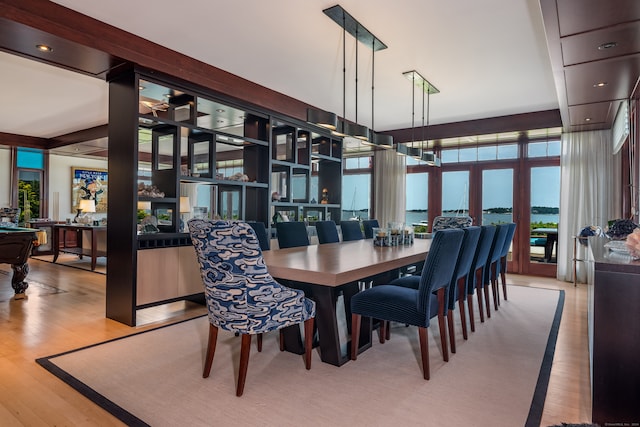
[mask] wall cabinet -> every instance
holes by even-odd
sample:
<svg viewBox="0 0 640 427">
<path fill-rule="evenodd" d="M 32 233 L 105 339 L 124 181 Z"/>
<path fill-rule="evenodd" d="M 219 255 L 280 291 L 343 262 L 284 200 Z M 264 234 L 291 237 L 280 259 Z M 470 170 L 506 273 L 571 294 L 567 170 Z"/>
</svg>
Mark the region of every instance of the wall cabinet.
<svg viewBox="0 0 640 427">
<path fill-rule="evenodd" d="M 190 218 L 220 218 L 263 222 L 269 228 L 281 219 L 298 220 L 340 219 L 342 164 L 342 142 L 326 131 L 305 123 L 234 104 L 232 100 L 220 100 L 184 83 L 171 83 L 152 72 L 136 69 L 110 76 L 109 166 L 110 174 L 109 217 L 119 219 L 110 221 L 108 233 L 107 317 L 134 326 L 136 309 L 190 296 L 203 290 L 186 225 Z"/>
</svg>

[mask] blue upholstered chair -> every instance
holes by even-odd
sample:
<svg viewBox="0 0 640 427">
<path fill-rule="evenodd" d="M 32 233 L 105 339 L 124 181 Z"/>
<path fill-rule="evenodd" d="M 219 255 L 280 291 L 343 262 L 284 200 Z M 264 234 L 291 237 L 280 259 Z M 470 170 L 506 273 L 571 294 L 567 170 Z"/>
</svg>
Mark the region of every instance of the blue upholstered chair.
<svg viewBox="0 0 640 427">
<path fill-rule="evenodd" d="M 307 246 L 310 244 L 305 222 L 293 221 L 290 222 L 280 222 L 276 223 L 277 237 L 280 250 L 281 249 L 294 247 Z"/>
<path fill-rule="evenodd" d="M 488 298 L 488 289 L 483 287 L 484 270 L 486 266 L 491 248 L 496 232 L 496 227 L 493 225 L 483 225 L 481 228 L 481 233 L 475 254 L 469 270 L 467 288 L 467 306 L 469 314 L 470 326 L 471 332 L 475 331 L 475 322 L 473 304 L 473 294 L 477 289 L 477 297 L 479 308 L 480 321 L 484 323 L 483 292 L 484 289 L 486 298 Z"/>
<path fill-rule="evenodd" d="M 349 241 L 360 240 L 364 238 L 362 231 L 360 227 L 360 222 L 356 220 L 350 220 L 346 221 L 342 221 L 341 224 L 342 241 Z"/>
<path fill-rule="evenodd" d="M 310 370 L 313 328 L 315 313 L 315 303 L 305 297 L 303 292 L 283 286 L 274 280 L 268 272 L 263 260 L 262 254 L 256 234 L 248 224 L 241 222 L 191 219 L 188 224 L 192 242 L 196 252 L 204 285 L 204 290 L 210 324 L 207 350 L 203 373 L 204 378 L 209 376 L 214 356 L 219 328 L 242 335 L 239 372 L 236 393 L 237 397 L 242 395 L 246 376 L 252 335 L 258 335 L 258 352 L 262 349 L 262 334 L 304 322 L 305 338 L 305 367 Z M 283 336 L 280 332 L 280 348 L 283 349 Z"/>
<path fill-rule="evenodd" d="M 502 250 L 509 228 L 509 224 L 498 224 L 496 232 L 489 254 L 488 260 L 484 270 L 483 285 L 487 291 L 490 286 L 494 301 L 494 309 L 498 311 L 498 282 L 497 280 Z M 487 310 L 487 317 L 491 317 L 488 298 L 485 302 L 485 306 Z"/>
<path fill-rule="evenodd" d="M 266 227 L 265 227 L 264 223 L 260 222 L 248 221 L 247 223 L 252 227 L 258 239 L 260 247 L 262 251 L 270 250 L 270 239 L 267 233 Z"/>
<path fill-rule="evenodd" d="M 447 304 L 446 311 L 451 349 L 452 353 L 456 353 L 453 313 L 456 301 L 458 302 L 464 339 L 468 339 L 464 302 L 466 299 L 468 278 L 470 270 L 478 245 L 481 233 L 481 227 L 477 226 L 463 228 L 464 234 L 462 245 L 451 281 L 447 298 Z M 418 288 L 421 276 L 410 275 L 396 279 L 389 284 L 391 285 Z M 389 332 L 386 328 L 386 338 L 389 339 Z"/>
<path fill-rule="evenodd" d="M 363 220 L 362 222 L 364 231 L 364 238 L 366 239 L 373 238 L 373 228 L 377 228 L 379 227 L 379 223 L 377 219 L 371 219 L 367 220 Z"/>
<path fill-rule="evenodd" d="M 507 300 L 506 276 L 507 268 L 507 259 L 510 247 L 513 240 L 516 228 L 516 223 L 508 223 L 508 230 L 501 252 L 500 256 L 499 269 L 499 273 L 501 277 L 503 292 L 504 299 Z"/>
<path fill-rule="evenodd" d="M 447 216 L 438 216 L 434 218 L 432 230 L 434 232 L 445 229 L 454 228 L 464 228 L 472 225 L 472 218 L 469 216 L 457 216 L 453 217 Z"/>
<path fill-rule="evenodd" d="M 440 231 L 435 234 L 423 268 L 418 289 L 408 287 L 389 285 L 379 285 L 365 290 L 353 296 L 351 300 L 352 324 L 351 349 L 351 359 L 356 360 L 362 316 L 381 320 L 381 336 L 385 335 L 385 324 L 390 320 L 418 327 L 424 378 L 429 379 L 428 329 L 431 318 L 438 316 L 444 361 L 448 361 L 448 354 L 445 323 L 446 293 L 452 278 L 463 238 L 463 231 L 458 229 Z"/>
<path fill-rule="evenodd" d="M 319 244 L 340 242 L 337 227 L 334 221 L 329 220 L 327 221 L 317 221 L 315 224 L 318 240 Z"/>
</svg>

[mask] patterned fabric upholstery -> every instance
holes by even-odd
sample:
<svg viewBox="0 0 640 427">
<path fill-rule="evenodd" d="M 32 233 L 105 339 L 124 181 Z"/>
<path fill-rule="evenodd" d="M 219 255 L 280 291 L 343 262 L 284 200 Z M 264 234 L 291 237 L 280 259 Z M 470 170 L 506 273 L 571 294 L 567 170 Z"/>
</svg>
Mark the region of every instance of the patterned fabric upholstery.
<svg viewBox="0 0 640 427">
<path fill-rule="evenodd" d="M 315 316 L 315 303 L 305 297 L 303 292 L 283 286 L 274 280 L 265 266 L 258 240 L 254 231 L 248 224 L 241 222 L 192 219 L 188 223 L 191 238 L 195 248 L 205 288 L 205 295 L 211 324 L 225 330 L 247 334 L 259 334 L 300 323 Z"/>
<path fill-rule="evenodd" d="M 339 242 L 339 237 L 337 227 L 334 221 L 330 220 L 326 221 L 317 221 L 315 224 L 317 232 L 318 240 L 319 244 Z"/>
<path fill-rule="evenodd" d="M 343 241 L 347 241 L 362 240 L 364 237 L 360 226 L 360 222 L 356 220 L 350 220 L 346 221 L 341 221 L 341 232 Z"/>
<path fill-rule="evenodd" d="M 472 218 L 469 216 L 458 216 L 454 217 L 442 216 L 437 216 L 434 220 L 432 230 L 433 232 L 444 229 L 455 228 L 463 228 L 468 227 L 472 225 Z"/>
<path fill-rule="evenodd" d="M 0 226 L 9 228 L 18 226 L 20 214 L 20 208 L 0 208 Z"/>
</svg>

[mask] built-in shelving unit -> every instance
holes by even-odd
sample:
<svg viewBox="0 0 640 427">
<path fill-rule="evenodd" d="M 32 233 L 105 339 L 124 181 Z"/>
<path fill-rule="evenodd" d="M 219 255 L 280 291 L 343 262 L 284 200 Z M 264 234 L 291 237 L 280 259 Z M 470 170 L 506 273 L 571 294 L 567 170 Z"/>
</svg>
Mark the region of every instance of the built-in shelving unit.
<svg viewBox="0 0 640 427">
<path fill-rule="evenodd" d="M 107 317 L 134 326 L 136 309 L 192 297 L 202 291 L 199 273 L 186 227 L 187 221 L 193 217 L 232 219 L 263 222 L 268 229 L 275 229 L 274 222 L 285 219 L 314 221 L 328 218 L 340 221 L 342 164 L 342 141 L 316 126 L 236 104 L 226 99 L 219 99 L 185 83 L 178 84 L 146 70 L 131 70 L 110 78 L 109 166 L 110 174 L 108 245 L 110 249 L 107 282 Z M 156 229 L 143 224 L 155 221 Z"/>
</svg>

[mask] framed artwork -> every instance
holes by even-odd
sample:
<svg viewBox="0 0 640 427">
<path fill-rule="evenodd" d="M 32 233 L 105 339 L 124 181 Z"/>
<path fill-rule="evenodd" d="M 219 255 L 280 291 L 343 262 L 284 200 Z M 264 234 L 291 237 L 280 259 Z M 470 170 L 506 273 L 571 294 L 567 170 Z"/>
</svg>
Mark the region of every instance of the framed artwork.
<svg viewBox="0 0 640 427">
<path fill-rule="evenodd" d="M 95 200 L 96 213 L 107 213 L 108 177 L 107 169 L 95 169 L 76 167 L 72 167 L 71 209 L 74 214 L 79 206 L 80 200 Z"/>
</svg>

